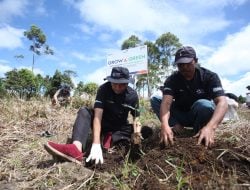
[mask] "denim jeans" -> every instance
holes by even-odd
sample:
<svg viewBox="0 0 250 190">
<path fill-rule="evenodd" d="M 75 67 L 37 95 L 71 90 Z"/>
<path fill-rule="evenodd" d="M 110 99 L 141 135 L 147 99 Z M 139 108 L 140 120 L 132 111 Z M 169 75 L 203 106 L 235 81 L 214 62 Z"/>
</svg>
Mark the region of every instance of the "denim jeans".
<svg viewBox="0 0 250 190">
<path fill-rule="evenodd" d="M 193 128 L 195 132 L 197 132 L 204 126 L 208 123 L 212 116 L 215 108 L 215 104 L 212 101 L 204 99 L 200 99 L 195 102 L 192 105 L 190 110 L 186 112 L 184 111 L 178 110 L 172 103 L 170 110 L 170 114 L 169 123 L 170 127 L 172 127 L 177 124 L 180 124 L 184 126 L 191 127 Z M 150 100 L 151 106 L 153 110 L 159 119 L 160 119 L 160 108 L 162 100 L 161 98 L 153 96 Z"/>
</svg>

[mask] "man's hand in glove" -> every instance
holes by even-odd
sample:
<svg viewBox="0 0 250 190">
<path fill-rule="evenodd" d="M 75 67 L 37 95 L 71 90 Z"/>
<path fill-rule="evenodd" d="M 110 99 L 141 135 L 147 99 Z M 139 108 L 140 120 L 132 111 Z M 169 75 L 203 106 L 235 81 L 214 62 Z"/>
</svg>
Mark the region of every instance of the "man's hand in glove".
<svg viewBox="0 0 250 190">
<path fill-rule="evenodd" d="M 102 165 L 103 163 L 103 158 L 101 144 L 92 144 L 92 145 L 91 149 L 90 154 L 86 160 L 86 162 L 89 162 L 91 160 L 95 160 L 95 164 L 98 164 L 100 162 Z"/>
</svg>

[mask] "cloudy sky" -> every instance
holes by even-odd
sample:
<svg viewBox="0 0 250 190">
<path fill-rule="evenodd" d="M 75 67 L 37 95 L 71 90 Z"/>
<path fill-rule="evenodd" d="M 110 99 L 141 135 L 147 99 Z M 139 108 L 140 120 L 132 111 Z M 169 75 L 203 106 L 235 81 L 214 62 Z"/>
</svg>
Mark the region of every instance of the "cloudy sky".
<svg viewBox="0 0 250 190">
<path fill-rule="evenodd" d="M 78 72 L 74 82 L 96 82 L 101 84 L 106 74 L 105 70 L 107 54 L 119 50 L 123 41 L 132 35 L 136 35 L 143 41 L 148 40 L 154 42 L 162 33 L 170 32 L 176 35 L 184 45 L 191 45 L 196 49 L 201 65 L 219 74 L 226 91 L 245 96 L 247 91 L 246 86 L 250 84 L 250 0 L 144 0 L 38 0 L 34 1 L 28 0 L 0 0 L 0 77 L 4 77 L 5 73 L 15 68 L 32 68 L 32 54 L 29 50 L 30 41 L 23 36 L 23 32 L 33 24 L 41 28 L 47 37 L 47 42 L 56 54 L 52 56 L 42 56 L 36 57 L 34 71 L 43 75 L 53 76 L 56 69 L 62 72 L 66 70 L 72 70 Z M 23 55 L 24 59 L 17 59 L 16 55 Z"/>
</svg>

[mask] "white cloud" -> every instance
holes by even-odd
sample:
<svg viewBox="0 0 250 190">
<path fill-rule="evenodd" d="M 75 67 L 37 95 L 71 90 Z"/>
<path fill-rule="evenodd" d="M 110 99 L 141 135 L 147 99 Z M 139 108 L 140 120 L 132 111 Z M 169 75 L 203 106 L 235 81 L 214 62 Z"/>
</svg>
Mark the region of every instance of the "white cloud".
<svg viewBox="0 0 250 190">
<path fill-rule="evenodd" d="M 0 1 L 0 22 L 8 22 L 14 16 L 23 16 L 25 11 L 25 9 L 28 4 L 28 0 L 4 0 Z"/>
<path fill-rule="evenodd" d="M 47 15 L 47 12 L 44 6 L 45 0 L 38 0 L 34 1 L 24 0 L 3 0 L 1 1 L 0 2 L 0 22 L 8 23 L 9 22 L 14 18 L 12 17 L 23 17 L 30 11 L 34 11 L 35 14 L 40 15 Z"/>
<path fill-rule="evenodd" d="M 234 1 L 230 0 L 218 1 L 203 1 L 197 2 L 197 0 L 169 1 L 138 0 L 137 1 L 131 0 L 118 0 L 114 1 L 106 0 L 98 1 L 100 0 L 87 0 L 83 1 L 69 1 L 76 9 L 80 11 L 80 14 L 84 21 L 81 29 L 88 34 L 95 34 L 95 32 L 106 31 L 118 31 L 126 34 L 151 32 L 157 36 L 169 31 L 177 35 L 183 41 L 188 41 L 198 39 L 208 34 L 222 30 L 229 26 L 231 22 L 225 18 L 224 11 L 221 10 L 226 6 L 237 6 L 242 4 L 246 1 Z"/>
<path fill-rule="evenodd" d="M 237 33 L 228 35 L 225 39 L 221 46 L 217 47 L 209 47 L 201 45 L 196 45 L 197 52 L 201 65 L 217 73 L 221 78 L 222 83 L 224 88 L 227 92 L 232 92 L 238 96 L 240 95 L 245 96 L 247 91 L 246 86 L 250 85 L 250 58 L 249 54 L 250 50 L 250 43 L 249 45 L 250 37 L 250 24 L 238 31 Z"/>
<path fill-rule="evenodd" d="M 107 42 L 112 39 L 112 35 L 111 35 L 107 33 L 105 33 L 101 34 L 98 38 L 99 40 L 103 42 Z"/>
<path fill-rule="evenodd" d="M 23 34 L 24 30 L 23 29 L 19 29 L 11 27 L 12 26 L 7 25 L 1 26 L 0 24 L 0 48 L 3 48 L 14 49 L 22 46 L 22 42 L 21 39 L 23 38 Z"/>
<path fill-rule="evenodd" d="M 96 61 L 101 61 L 106 58 L 100 55 L 93 55 L 91 56 L 83 54 L 85 53 L 75 52 L 77 51 L 71 53 L 72 55 L 73 56 L 80 60 L 85 61 L 83 62 L 88 63 Z"/>
<path fill-rule="evenodd" d="M 47 12 L 44 6 L 45 0 L 36 0 L 34 3 L 33 1 L 34 5 L 34 6 L 36 14 L 41 15 L 47 15 Z"/>
<path fill-rule="evenodd" d="M 0 77 L 4 77 L 4 74 L 7 72 L 12 70 L 12 68 L 10 66 L 6 65 L 6 61 L 2 60 L 0 60 Z"/>
<path fill-rule="evenodd" d="M 107 76 L 106 71 L 107 73 L 107 69 L 106 67 L 102 67 L 89 74 L 85 76 L 83 76 L 83 81 L 86 81 L 86 83 L 89 82 L 94 82 L 100 85 L 101 84 L 105 82 L 103 79 Z"/>
<path fill-rule="evenodd" d="M 72 69 L 76 68 L 76 66 L 77 65 L 66 62 L 62 62 L 58 63 L 61 64 L 59 65 L 65 68 Z"/>
<path fill-rule="evenodd" d="M 226 92 L 230 92 L 236 94 L 237 96 L 242 95 L 244 98 L 246 95 L 247 91 L 248 91 L 246 87 L 250 85 L 250 72 L 248 72 L 242 76 L 241 77 L 239 80 L 235 81 L 231 81 L 225 78 L 222 78 L 222 83 L 224 88 Z"/>
<path fill-rule="evenodd" d="M 210 56 L 206 62 L 206 66 L 212 70 L 214 70 L 222 76 L 228 77 L 236 75 L 250 71 L 250 58 L 249 54 L 250 50 L 250 25 L 248 25 L 239 32 L 228 36 L 222 46 L 217 48 L 212 56 Z"/>
<path fill-rule="evenodd" d="M 9 63 L 9 62 L 4 60 L 0 60 L 0 77 L 3 77 L 5 73 L 14 69 L 14 68 L 10 67 L 12 66 L 5 65 Z M 44 73 L 41 69 L 37 68 L 34 68 L 33 71 L 35 75 L 39 74 L 44 75 Z M 32 70 L 32 68 L 31 67 L 23 66 L 19 66 L 17 69 L 17 70 L 24 69 Z"/>
<path fill-rule="evenodd" d="M 2 59 L 0 59 L 0 64 L 9 64 L 9 61 Z"/>
<path fill-rule="evenodd" d="M 35 75 L 40 74 L 43 76 L 45 76 L 45 75 L 44 71 L 38 68 L 34 68 L 33 71 Z M 33 70 L 31 68 L 28 69 Z"/>
</svg>

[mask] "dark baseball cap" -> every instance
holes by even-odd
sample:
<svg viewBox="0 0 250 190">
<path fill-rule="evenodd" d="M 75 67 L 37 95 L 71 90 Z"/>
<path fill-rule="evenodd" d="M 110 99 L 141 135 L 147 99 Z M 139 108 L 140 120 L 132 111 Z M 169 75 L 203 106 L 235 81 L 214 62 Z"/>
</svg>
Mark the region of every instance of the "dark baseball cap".
<svg viewBox="0 0 250 190">
<path fill-rule="evenodd" d="M 192 47 L 188 46 L 184 46 L 179 49 L 177 51 L 175 55 L 175 64 L 184 63 L 191 63 L 193 59 L 196 59 L 196 54 L 195 50 Z"/>
<path fill-rule="evenodd" d="M 133 83 L 133 81 L 131 77 L 130 79 L 129 70 L 127 68 L 123 67 L 113 67 L 111 73 L 112 74 L 104 79 L 107 80 L 112 83 Z"/>
</svg>

